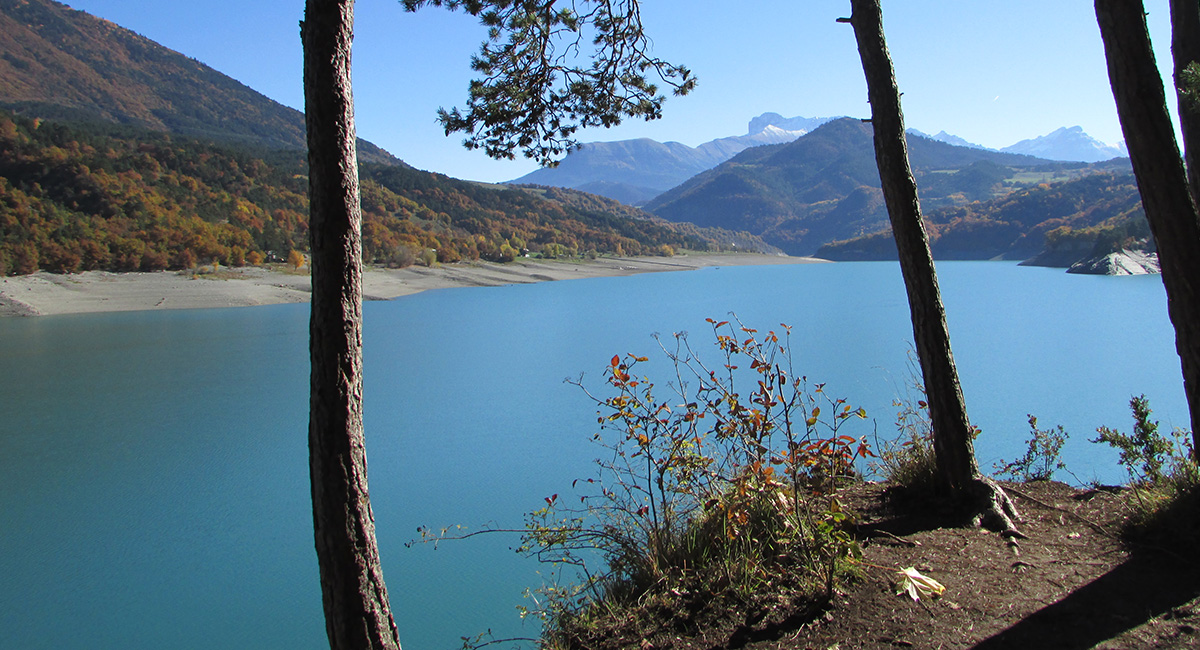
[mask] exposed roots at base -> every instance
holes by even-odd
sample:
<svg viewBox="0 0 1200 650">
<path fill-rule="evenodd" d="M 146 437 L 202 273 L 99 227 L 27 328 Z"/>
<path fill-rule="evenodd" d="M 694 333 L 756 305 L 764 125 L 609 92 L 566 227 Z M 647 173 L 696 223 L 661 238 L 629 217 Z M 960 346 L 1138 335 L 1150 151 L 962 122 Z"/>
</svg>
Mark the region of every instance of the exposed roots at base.
<svg viewBox="0 0 1200 650">
<path fill-rule="evenodd" d="M 1016 548 L 1016 539 L 1024 539 L 1028 538 L 1015 527 L 1022 519 L 1014 503 L 1000 485 L 990 478 L 983 476 L 978 476 L 973 479 L 968 487 L 973 515 L 971 520 L 973 525 L 997 532 L 1007 539 L 1010 547 Z"/>
</svg>

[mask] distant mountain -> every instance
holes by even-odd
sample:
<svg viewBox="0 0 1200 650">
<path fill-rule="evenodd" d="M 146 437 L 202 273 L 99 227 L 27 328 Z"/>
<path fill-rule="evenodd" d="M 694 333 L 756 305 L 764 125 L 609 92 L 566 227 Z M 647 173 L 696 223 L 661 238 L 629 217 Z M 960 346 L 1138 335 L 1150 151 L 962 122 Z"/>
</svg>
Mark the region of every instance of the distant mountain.
<svg viewBox="0 0 1200 650">
<path fill-rule="evenodd" d="M 1123 143 L 1114 146 L 1103 143 L 1084 132 L 1080 126 L 1060 128 L 1047 135 L 1024 140 L 999 150 L 988 148 L 943 131 L 935 135 L 929 135 L 910 128 L 908 133 L 959 146 L 1029 155 L 1048 160 L 1074 162 L 1100 162 L 1127 156 L 1128 152 Z"/>
<path fill-rule="evenodd" d="M 138 126 L 182 135 L 237 142 L 273 149 L 302 149 L 306 146 L 303 114 L 270 99 L 224 74 L 126 29 L 51 0 L 0 0 L 0 106 L 26 116 L 80 122 L 100 122 Z M 400 162 L 379 147 L 359 139 L 359 152 L 361 160 L 392 164 Z"/>
<path fill-rule="evenodd" d="M 539 169 L 514 180 L 510 184 L 525 184 L 583 189 L 631 204 L 636 204 L 660 193 L 664 190 L 718 163 L 710 154 L 676 142 L 661 143 L 651 139 L 643 138 L 631 140 L 586 143 L 579 149 L 566 156 L 557 167 Z"/>
<path fill-rule="evenodd" d="M 943 130 L 935 135 L 929 135 L 915 129 L 908 129 L 906 133 L 919 136 L 957 146 L 978 149 L 991 150 L 983 145 L 972 143 L 958 136 L 950 134 Z"/>
<path fill-rule="evenodd" d="M 667 219 L 751 232 L 791 254 L 808 255 L 829 241 L 846 239 L 880 230 L 887 222 L 874 155 L 872 127 L 856 119 L 844 118 L 829 122 L 791 143 L 752 148 L 648 202 L 644 208 Z M 1095 172 L 1084 164 L 1054 163 L 1028 156 L 957 146 L 910 134 L 909 152 L 926 210 L 963 205 L 1010 192 L 1016 186 L 1055 177 L 1065 178 Z"/>
<path fill-rule="evenodd" d="M 1116 146 L 1108 145 L 1095 139 L 1083 131 L 1080 126 L 1060 128 L 1047 135 L 1021 141 L 1001 150 L 1006 152 L 1030 155 L 1052 160 L 1088 162 L 1099 162 L 1129 155 L 1123 143 Z"/>
<path fill-rule="evenodd" d="M 748 133 L 752 134 L 761 132 L 769 127 L 775 127 L 785 131 L 810 132 L 823 124 L 837 118 L 829 117 L 820 117 L 814 118 L 798 117 L 786 118 L 777 113 L 768 112 L 750 120 L 748 127 Z"/>
<path fill-rule="evenodd" d="M 572 188 L 599 194 L 633 205 L 643 202 L 730 158 L 749 147 L 790 142 L 832 118 L 784 118 L 774 113 L 766 113 L 751 120 L 746 135 L 715 139 L 693 148 L 677 142 L 662 143 L 649 139 L 586 143 L 578 150 L 570 154 L 557 167 L 538 170 L 509 182 L 515 184 L 529 184 Z"/>
</svg>

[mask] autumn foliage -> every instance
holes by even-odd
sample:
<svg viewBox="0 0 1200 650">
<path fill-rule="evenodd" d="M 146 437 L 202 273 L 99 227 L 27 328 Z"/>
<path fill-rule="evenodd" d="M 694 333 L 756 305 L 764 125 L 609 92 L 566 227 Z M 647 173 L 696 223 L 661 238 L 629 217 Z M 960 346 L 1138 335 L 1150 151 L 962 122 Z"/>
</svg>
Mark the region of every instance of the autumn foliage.
<svg viewBox="0 0 1200 650">
<path fill-rule="evenodd" d="M 602 449 L 595 476 L 575 481 L 576 498 L 553 495 L 528 518 L 524 549 L 553 565 L 582 568 L 582 583 L 547 585 L 540 600 L 550 647 L 585 647 L 595 619 L 614 611 L 697 611 L 706 595 L 732 593 L 749 603 L 759 594 L 780 593 L 816 603 L 828 598 L 858 547 L 844 527 L 848 517 L 839 498 L 840 486 L 856 474 L 856 463 L 871 453 L 862 436 L 847 435 L 852 423 L 865 418 L 866 412 L 826 393 L 824 384 L 813 384 L 793 369 L 788 328 L 762 333 L 737 322 L 709 320 L 716 354 L 693 349 L 685 332 L 660 345 L 670 364 L 667 384 L 657 384 L 641 374 L 648 357 L 614 355 L 604 370 L 607 396 L 593 396 L 600 430 L 594 437 Z M 597 553 L 604 566 L 594 566 Z"/>
<path fill-rule="evenodd" d="M 139 129 L 107 126 L 67 126 L 0 112 L 0 275 L 93 270 L 142 271 L 189 268 L 201 264 L 242 265 L 256 261 L 284 262 L 291 250 L 307 252 L 307 170 L 303 152 L 244 149 Z M 590 252 L 631 255 L 655 255 L 681 249 L 719 250 L 714 236 L 689 225 L 672 225 L 615 202 L 566 190 L 484 186 L 396 165 L 364 164 L 361 183 L 364 259 L 369 263 L 406 267 L 431 251 L 438 262 L 476 260 L 509 261 L 528 252 L 553 257 L 578 256 Z"/>
<path fill-rule="evenodd" d="M 159 135 L 135 138 L 106 135 L 0 114 L 0 273 L 23 274 L 40 269 L 56 272 L 75 272 L 84 270 L 145 271 L 187 267 L 214 261 L 231 266 L 244 264 L 249 252 L 286 253 L 295 235 L 306 223 L 304 185 L 284 176 L 261 159 L 231 153 L 211 145 Z"/>
</svg>

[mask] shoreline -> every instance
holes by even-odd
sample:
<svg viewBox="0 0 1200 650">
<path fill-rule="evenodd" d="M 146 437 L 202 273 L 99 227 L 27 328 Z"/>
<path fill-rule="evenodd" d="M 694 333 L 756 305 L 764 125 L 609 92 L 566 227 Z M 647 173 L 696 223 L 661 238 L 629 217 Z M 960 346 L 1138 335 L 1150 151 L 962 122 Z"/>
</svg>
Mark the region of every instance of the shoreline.
<svg viewBox="0 0 1200 650">
<path fill-rule="evenodd" d="M 311 288 L 308 272 L 293 272 L 256 267 L 223 268 L 214 274 L 171 271 L 118 273 L 91 270 L 77 274 L 54 274 L 42 271 L 30 275 L 0 278 L 0 317 L 40 316 L 150 310 L 218 308 L 308 302 Z M 731 253 L 727 254 L 692 254 L 669 257 L 625 257 L 588 260 L 547 260 L 521 259 L 505 264 L 480 261 L 439 265 L 433 268 L 413 266 L 400 269 L 366 268 L 363 275 L 364 300 L 388 300 L 429 290 L 462 287 L 486 287 L 602 277 L 618 277 L 644 273 L 685 271 L 711 267 L 819 263 L 827 261 L 814 258 Z"/>
</svg>

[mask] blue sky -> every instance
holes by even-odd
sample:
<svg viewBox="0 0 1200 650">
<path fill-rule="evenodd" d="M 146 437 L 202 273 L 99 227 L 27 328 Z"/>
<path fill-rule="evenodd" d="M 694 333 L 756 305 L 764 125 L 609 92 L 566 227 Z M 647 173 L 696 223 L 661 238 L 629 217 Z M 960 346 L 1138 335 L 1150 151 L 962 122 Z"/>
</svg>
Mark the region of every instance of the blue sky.
<svg viewBox="0 0 1200 650">
<path fill-rule="evenodd" d="M 883 9 L 889 47 L 894 58 L 908 126 L 933 134 L 942 130 L 986 146 L 1001 147 L 1066 126 L 1080 125 L 1091 135 L 1110 144 L 1122 139 L 1106 74 L 1103 52 L 1091 3 L 1085 0 L 1026 0 L 982 1 L 884 0 Z M 662 121 L 625 123 L 614 129 L 585 132 L 583 141 L 645 137 L 694 145 L 719 137 L 744 134 L 749 119 L 768 110 L 790 116 L 868 115 L 866 92 L 851 27 L 834 21 L 850 12 L 848 0 L 746 0 L 721 3 L 686 0 L 642 0 L 643 19 L 657 56 L 689 66 L 700 80 L 693 95 L 668 100 Z M 473 180 L 498 181 L 513 179 L 537 168 L 527 160 L 497 162 L 461 147 L 459 135 L 445 137 L 435 119 L 437 108 L 463 105 L 471 74 L 468 63 L 485 33 L 471 17 L 433 8 L 408 15 L 397 0 L 357 1 L 354 81 L 359 134 L 417 167 Z M 193 0 L 181 3 L 158 0 L 67 0 L 68 5 L 107 19 L 208 64 L 284 104 L 302 110 L 301 56 L 298 27 L 304 0 Z M 1168 0 L 1145 0 L 1160 67 L 1170 68 Z"/>
</svg>

